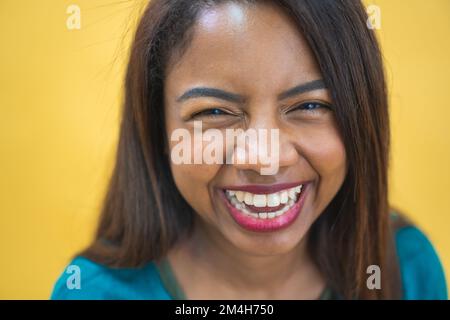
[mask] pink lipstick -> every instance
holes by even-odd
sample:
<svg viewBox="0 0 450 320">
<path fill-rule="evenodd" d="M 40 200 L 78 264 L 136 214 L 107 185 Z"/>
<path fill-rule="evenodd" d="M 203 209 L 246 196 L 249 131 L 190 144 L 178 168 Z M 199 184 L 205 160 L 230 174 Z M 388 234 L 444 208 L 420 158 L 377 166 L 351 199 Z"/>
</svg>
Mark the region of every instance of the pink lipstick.
<svg viewBox="0 0 450 320">
<path fill-rule="evenodd" d="M 287 227 L 293 223 L 299 215 L 303 206 L 307 194 L 309 182 L 295 182 L 293 183 L 287 183 L 271 185 L 256 185 L 228 186 L 224 188 L 219 193 L 234 221 L 247 230 L 258 232 L 267 232 L 279 230 Z"/>
</svg>

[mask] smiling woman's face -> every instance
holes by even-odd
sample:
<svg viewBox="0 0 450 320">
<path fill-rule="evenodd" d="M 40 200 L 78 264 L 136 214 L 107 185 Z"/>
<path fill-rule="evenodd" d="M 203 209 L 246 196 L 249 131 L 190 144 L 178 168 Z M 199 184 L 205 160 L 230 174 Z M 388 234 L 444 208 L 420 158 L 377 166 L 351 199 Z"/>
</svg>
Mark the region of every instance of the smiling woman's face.
<svg viewBox="0 0 450 320">
<path fill-rule="evenodd" d="M 312 224 L 335 196 L 346 176 L 346 156 L 344 147 L 335 122 L 330 93 L 315 80 L 323 79 L 316 61 L 307 43 L 294 24 L 279 8 L 269 4 L 244 5 L 231 2 L 202 11 L 194 27 L 192 40 L 183 55 L 172 60 L 167 71 L 164 91 L 166 128 L 169 139 L 174 129 L 187 129 L 193 137 L 194 121 L 202 121 L 203 129 L 215 128 L 223 132 L 227 129 L 279 129 L 279 171 L 273 175 L 260 175 L 261 164 L 187 164 L 177 165 L 171 162 L 171 169 L 177 188 L 198 215 L 204 226 L 246 253 L 260 255 L 285 253 L 300 244 Z M 179 99 L 185 92 L 197 87 L 213 88 L 230 93 L 216 96 L 217 91 L 203 91 L 204 95 L 192 95 L 185 99 Z M 178 142 L 167 141 L 171 149 Z"/>
</svg>

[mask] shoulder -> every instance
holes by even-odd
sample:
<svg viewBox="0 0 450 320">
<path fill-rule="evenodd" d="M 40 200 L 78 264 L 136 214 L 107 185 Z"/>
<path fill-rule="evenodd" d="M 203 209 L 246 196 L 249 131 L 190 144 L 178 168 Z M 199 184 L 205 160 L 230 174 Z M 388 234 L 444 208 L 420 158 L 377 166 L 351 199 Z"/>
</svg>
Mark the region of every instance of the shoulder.
<svg viewBox="0 0 450 320">
<path fill-rule="evenodd" d="M 158 270 L 153 262 L 151 262 L 140 268 L 113 268 L 99 264 L 93 261 L 83 257 L 76 257 L 65 269 L 56 282 L 54 286 L 51 298 L 56 300 L 105 299 L 152 299 L 157 300 L 170 298 L 161 281 Z"/>
<path fill-rule="evenodd" d="M 434 247 L 424 233 L 416 227 L 412 225 L 403 225 L 397 229 L 395 233 L 396 249 L 399 260 L 403 289 L 403 298 L 408 300 L 413 299 L 418 299 L 422 300 L 429 299 L 447 299 L 447 295 L 446 282 L 442 266 Z"/>
</svg>

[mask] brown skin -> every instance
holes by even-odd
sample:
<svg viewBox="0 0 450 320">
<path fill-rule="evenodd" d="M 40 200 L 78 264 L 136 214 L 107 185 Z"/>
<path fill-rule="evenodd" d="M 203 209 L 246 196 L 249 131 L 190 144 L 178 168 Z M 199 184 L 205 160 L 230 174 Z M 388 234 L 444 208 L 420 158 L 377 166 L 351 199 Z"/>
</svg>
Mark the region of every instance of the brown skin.
<svg viewBox="0 0 450 320">
<path fill-rule="evenodd" d="M 199 116 L 194 119 L 203 121 L 203 129 L 214 128 L 221 130 L 228 128 L 280 128 L 280 167 L 276 175 L 266 176 L 260 175 L 261 164 L 247 165 L 170 165 L 178 189 L 197 214 L 192 236 L 179 244 L 169 253 L 168 258 L 188 299 L 316 299 L 327 284 L 306 251 L 307 234 L 311 226 L 337 193 L 344 180 L 346 172 L 346 156 L 344 146 L 336 126 L 333 112 L 326 107 L 308 111 L 299 109 L 292 111 L 291 107 L 310 101 L 332 105 L 330 94 L 326 89 L 313 90 L 281 101 L 277 98 L 280 93 L 298 85 L 322 78 L 314 56 L 305 40 L 291 21 L 279 8 L 269 4 L 249 6 L 235 3 L 228 3 L 202 12 L 195 26 L 192 41 L 181 57 L 173 57 L 166 74 L 165 94 L 166 125 L 168 138 L 176 128 L 187 128 L 193 135 L 193 120 L 189 117 L 196 112 L 217 108 L 234 115 Z M 252 232 L 244 229 L 233 220 L 217 193 L 225 186 L 295 182 L 311 181 L 305 204 L 299 217 L 287 228 L 272 232 Z M 176 101 L 185 91 L 197 86 L 213 87 L 245 96 L 245 103 L 233 103 L 214 98 L 196 98 L 181 102 Z M 176 142 L 169 142 L 172 148 Z"/>
</svg>

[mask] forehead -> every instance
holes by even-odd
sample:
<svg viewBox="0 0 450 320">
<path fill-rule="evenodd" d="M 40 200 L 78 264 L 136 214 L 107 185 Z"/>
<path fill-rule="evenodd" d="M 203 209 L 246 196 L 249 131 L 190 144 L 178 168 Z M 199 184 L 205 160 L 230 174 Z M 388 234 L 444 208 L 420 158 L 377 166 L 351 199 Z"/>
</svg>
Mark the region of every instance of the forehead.
<svg viewBox="0 0 450 320">
<path fill-rule="evenodd" d="M 306 41 L 296 26 L 280 8 L 269 4 L 247 5 L 230 2 L 219 6 L 203 10 L 199 16 L 194 26 L 192 40 L 183 55 L 178 60 L 173 62 L 167 71 L 166 86 L 169 93 L 186 89 L 194 85 L 212 85 L 250 94 L 275 93 L 304 82 L 314 80 L 321 77 L 314 57 Z"/>
</svg>

